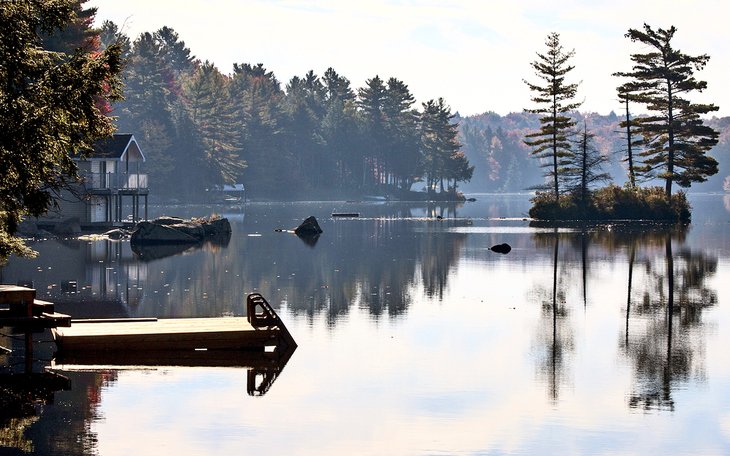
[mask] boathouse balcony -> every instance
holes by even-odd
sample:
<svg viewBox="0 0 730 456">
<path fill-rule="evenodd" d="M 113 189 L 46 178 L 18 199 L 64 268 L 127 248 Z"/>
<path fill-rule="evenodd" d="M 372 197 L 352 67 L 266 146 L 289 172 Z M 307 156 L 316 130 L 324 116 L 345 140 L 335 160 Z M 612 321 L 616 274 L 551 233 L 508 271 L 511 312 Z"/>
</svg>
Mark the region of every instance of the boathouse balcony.
<svg viewBox="0 0 730 456">
<path fill-rule="evenodd" d="M 148 175 L 139 173 L 98 173 L 88 172 L 81 175 L 87 190 L 92 191 L 105 190 L 138 190 L 143 191 L 148 190 Z"/>
</svg>

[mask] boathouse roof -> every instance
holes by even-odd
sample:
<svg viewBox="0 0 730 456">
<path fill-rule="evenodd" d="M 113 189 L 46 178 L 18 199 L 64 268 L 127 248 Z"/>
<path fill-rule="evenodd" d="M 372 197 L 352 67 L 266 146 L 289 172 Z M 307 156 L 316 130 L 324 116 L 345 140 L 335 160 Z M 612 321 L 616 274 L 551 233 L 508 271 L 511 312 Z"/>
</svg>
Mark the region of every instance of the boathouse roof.
<svg viewBox="0 0 730 456">
<path fill-rule="evenodd" d="M 89 160 L 104 160 L 115 159 L 119 161 L 140 161 L 144 162 L 146 160 L 144 155 L 135 139 L 133 134 L 114 134 L 113 136 L 96 141 L 92 149 L 84 154 L 84 159 Z"/>
</svg>

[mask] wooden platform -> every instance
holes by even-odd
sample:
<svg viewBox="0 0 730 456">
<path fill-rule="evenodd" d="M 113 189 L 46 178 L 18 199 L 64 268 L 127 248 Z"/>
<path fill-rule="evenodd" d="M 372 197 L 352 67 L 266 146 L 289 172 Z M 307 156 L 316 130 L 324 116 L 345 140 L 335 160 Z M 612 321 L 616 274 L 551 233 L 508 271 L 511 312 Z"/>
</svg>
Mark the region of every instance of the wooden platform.
<svg viewBox="0 0 730 456">
<path fill-rule="evenodd" d="M 279 330 L 272 329 L 255 329 L 245 317 L 223 317 L 221 318 L 195 318 L 169 319 L 97 321 L 73 321 L 70 328 L 56 328 L 53 332 L 59 351 L 103 351 L 107 350 L 120 351 L 153 351 L 206 349 L 215 350 L 239 350 L 275 346 L 281 343 Z"/>
<path fill-rule="evenodd" d="M 89 320 L 73 320 L 69 328 L 56 328 L 52 330 L 58 350 L 54 358 L 53 368 L 64 370 L 104 368 L 115 369 L 137 369 L 143 366 L 196 366 L 247 367 L 247 392 L 251 395 L 262 395 L 267 392 L 297 347 L 296 343 L 276 313 L 260 294 L 254 293 L 247 296 L 247 317 L 195 318 L 171 319 L 141 318 Z"/>
<path fill-rule="evenodd" d="M 263 350 L 267 347 L 276 347 L 288 349 L 296 349 L 296 344 L 290 334 L 273 309 L 259 293 L 252 293 L 247 298 L 247 317 L 192 318 L 168 319 L 143 318 L 87 320 L 73 320 L 69 328 L 56 328 L 52 330 L 59 352 L 150 352 L 206 350 Z"/>
</svg>

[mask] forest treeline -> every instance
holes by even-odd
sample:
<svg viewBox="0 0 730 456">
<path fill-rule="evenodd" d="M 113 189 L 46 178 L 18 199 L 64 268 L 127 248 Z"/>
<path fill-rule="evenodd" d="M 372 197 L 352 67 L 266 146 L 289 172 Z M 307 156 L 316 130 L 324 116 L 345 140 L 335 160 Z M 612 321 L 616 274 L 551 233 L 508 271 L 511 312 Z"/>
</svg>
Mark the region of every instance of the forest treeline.
<svg viewBox="0 0 730 456">
<path fill-rule="evenodd" d="M 466 158 L 457 139 L 458 128 L 450 108 L 443 99 L 428 100 L 417 109 L 415 98 L 405 82 L 393 77 L 384 79 L 377 75 L 367 80 L 363 87 L 354 88 L 345 76 L 330 67 L 320 76 L 311 71 L 291 78 L 283 87 L 273 72 L 261 64 L 234 64 L 232 74 L 224 74 L 214 64 L 196 58 L 173 29 L 164 27 L 152 33 L 144 33 L 132 40 L 121 32 L 116 24 L 106 21 L 99 32 L 101 49 L 116 43 L 121 45 L 125 66 L 123 71 L 124 101 L 114 104 L 111 113 L 116 119 L 118 131 L 133 133 L 147 157 L 146 168 L 154 194 L 189 201 L 201 200 L 209 189 L 223 184 L 244 183 L 250 196 L 257 198 L 299 198 L 373 194 L 400 197 L 408 195 L 414 183 L 422 182 L 433 198 L 453 199 L 456 195 L 457 183 L 470 180 L 474 169 Z"/>
<path fill-rule="evenodd" d="M 311 71 L 290 79 L 284 86 L 264 64 L 235 63 L 231 74 L 223 74 L 214 64 L 197 59 L 174 30 L 168 27 L 130 39 L 113 22 L 104 22 L 100 35 L 101 47 L 120 42 L 126 63 L 123 74 L 125 100 L 114 105 L 111 114 L 116 117 L 118 131 L 134 133 L 148 159 L 146 167 L 154 194 L 193 202 L 206 194 L 206 190 L 224 183 L 243 182 L 253 198 L 298 198 L 351 196 L 374 194 L 408 198 L 410 189 L 432 189 L 431 198 L 453 198 L 457 189 L 468 192 L 522 192 L 544 185 L 543 171 L 523 139 L 540 126 L 538 114 L 517 111 L 503 116 L 492 112 L 466 117 L 454 114 L 443 99 L 431 100 L 416 108 L 415 97 L 403 80 L 373 76 L 361 88 L 354 88 L 346 77 L 331 67 L 320 76 Z M 625 148 L 620 116 L 613 112 L 606 114 L 572 112 L 578 125 L 587 125 L 593 135 L 592 146 L 608 159 L 605 168 L 615 183 L 628 180 L 622 153 Z M 730 188 L 730 172 L 723 170 L 730 154 L 730 118 L 713 118 L 705 122 L 720 132 L 720 142 L 708 153 L 720 162 L 720 173 L 695 186 L 694 191 L 721 191 Z"/>
<path fill-rule="evenodd" d="M 470 182 L 461 185 L 460 189 L 466 192 L 523 192 L 539 186 L 545 182 L 538 161 L 530 153 L 530 147 L 523 142 L 525 136 L 539 127 L 539 115 L 525 112 L 515 112 L 503 116 L 493 112 L 487 112 L 482 114 L 459 118 L 460 131 L 459 140 L 470 163 L 476 167 Z M 586 124 L 594 135 L 593 146 L 609 160 L 604 167 L 613 181 L 620 185 L 628 180 L 626 165 L 624 160 L 626 138 L 619 124 L 623 119 L 614 112 L 605 115 L 594 113 L 572 113 L 579 126 Z M 719 143 L 708 153 L 719 162 L 719 174 L 708 177 L 708 181 L 694 184 L 691 190 L 697 192 L 715 192 L 730 191 L 730 117 L 713 117 L 704 122 L 720 132 Z M 617 112 L 621 109 L 620 103 L 617 99 Z"/>
</svg>

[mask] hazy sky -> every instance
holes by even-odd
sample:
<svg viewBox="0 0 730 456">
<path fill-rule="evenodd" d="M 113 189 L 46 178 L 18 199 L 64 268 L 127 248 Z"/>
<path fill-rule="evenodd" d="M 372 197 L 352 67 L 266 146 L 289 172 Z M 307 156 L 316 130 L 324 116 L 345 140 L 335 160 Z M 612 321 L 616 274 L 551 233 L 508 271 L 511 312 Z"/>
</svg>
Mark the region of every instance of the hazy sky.
<svg viewBox="0 0 730 456">
<path fill-rule="evenodd" d="M 377 75 L 384 79 L 393 76 L 406 82 L 419 103 L 439 96 L 463 116 L 490 111 L 504 114 L 530 107 L 530 94 L 522 79 L 536 81 L 529 64 L 544 47 L 546 34 L 558 31 L 565 49 L 576 49 L 571 82 L 581 82 L 577 98 L 584 100 L 583 110 L 604 114 L 622 109 L 615 99 L 615 88 L 619 82 L 611 73 L 630 69 L 629 54 L 646 50 L 624 36 L 628 28 L 641 28 L 645 22 L 655 28 L 676 26 L 675 47 L 690 55 L 709 54 L 712 60 L 697 77 L 708 82 L 708 90 L 695 101 L 712 102 L 720 107 L 719 115 L 730 115 L 730 89 L 726 81 L 730 56 L 726 7 L 722 0 L 683 1 L 677 0 L 573 0 L 548 2 L 540 0 L 369 0 L 363 1 L 333 0 L 311 1 L 287 0 L 90 0 L 86 5 L 98 7 L 97 23 L 110 18 L 133 39 L 143 32 L 169 26 L 176 30 L 197 58 L 214 62 L 223 73 L 231 73 L 233 63 L 262 63 L 278 77 L 283 88 L 291 77 L 311 70 L 321 76 L 329 66 L 350 80 L 354 89 L 364 85 L 365 80 Z"/>
</svg>

